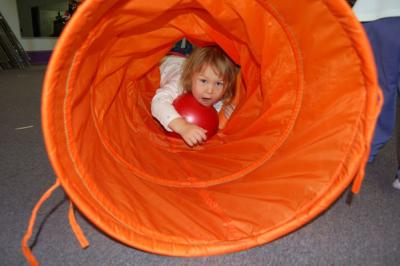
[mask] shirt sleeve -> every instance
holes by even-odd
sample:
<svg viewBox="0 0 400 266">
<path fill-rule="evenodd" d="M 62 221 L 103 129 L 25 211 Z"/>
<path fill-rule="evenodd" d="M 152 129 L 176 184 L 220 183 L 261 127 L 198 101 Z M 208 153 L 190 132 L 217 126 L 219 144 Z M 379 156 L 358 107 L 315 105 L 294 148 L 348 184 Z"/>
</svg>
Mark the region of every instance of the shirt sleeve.
<svg viewBox="0 0 400 266">
<path fill-rule="evenodd" d="M 167 126 L 171 121 L 177 118 L 181 117 L 175 109 L 172 104 L 175 99 L 183 92 L 179 84 L 181 75 L 181 68 L 185 58 L 171 56 L 165 59 L 160 66 L 160 86 L 152 100 L 151 105 L 151 110 L 153 117 L 155 117 L 166 130 L 171 132 L 172 130 Z"/>
</svg>

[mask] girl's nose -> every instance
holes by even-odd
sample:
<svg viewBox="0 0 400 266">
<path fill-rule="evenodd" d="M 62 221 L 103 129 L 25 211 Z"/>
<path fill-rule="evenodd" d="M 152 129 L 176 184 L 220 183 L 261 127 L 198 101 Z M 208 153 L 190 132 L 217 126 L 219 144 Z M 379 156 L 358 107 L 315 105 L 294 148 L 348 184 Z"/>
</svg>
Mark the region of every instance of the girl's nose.
<svg viewBox="0 0 400 266">
<path fill-rule="evenodd" d="M 211 94 L 213 90 L 213 86 L 210 84 L 209 83 L 206 89 L 206 92 Z"/>
</svg>

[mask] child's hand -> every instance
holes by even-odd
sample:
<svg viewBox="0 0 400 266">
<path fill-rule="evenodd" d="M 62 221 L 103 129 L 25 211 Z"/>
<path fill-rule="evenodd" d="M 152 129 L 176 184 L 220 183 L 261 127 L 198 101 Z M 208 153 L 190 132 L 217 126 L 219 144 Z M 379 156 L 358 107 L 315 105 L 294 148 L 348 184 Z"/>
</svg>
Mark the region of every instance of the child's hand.
<svg viewBox="0 0 400 266">
<path fill-rule="evenodd" d="M 226 119 L 230 119 L 230 118 L 234 111 L 235 110 L 235 106 L 231 104 L 230 104 L 224 107 L 224 115 Z"/>
<path fill-rule="evenodd" d="M 198 126 L 188 122 L 183 118 L 178 118 L 171 121 L 168 126 L 175 132 L 179 134 L 188 146 L 192 147 L 201 144 L 205 141 L 207 140 L 206 132 L 208 132 L 206 130 Z"/>
<path fill-rule="evenodd" d="M 179 133 L 183 139 L 186 143 L 188 145 L 191 147 L 201 144 L 207 139 L 206 134 L 206 130 L 196 125 L 190 123 L 186 123 L 188 124 L 182 129 L 183 130 Z"/>
</svg>

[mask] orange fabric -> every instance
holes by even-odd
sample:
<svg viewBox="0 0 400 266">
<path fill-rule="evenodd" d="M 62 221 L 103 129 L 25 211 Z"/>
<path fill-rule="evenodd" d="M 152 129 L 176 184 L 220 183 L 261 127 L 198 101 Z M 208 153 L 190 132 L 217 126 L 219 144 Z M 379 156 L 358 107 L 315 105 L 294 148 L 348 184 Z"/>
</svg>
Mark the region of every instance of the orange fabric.
<svg viewBox="0 0 400 266">
<path fill-rule="evenodd" d="M 374 126 L 382 101 L 369 45 L 361 25 L 356 20 L 345 1 L 316 0 L 247 0 L 134 0 L 91 0 L 83 3 L 74 15 L 57 44 L 46 75 L 42 103 L 43 132 L 49 157 L 65 191 L 78 209 L 104 232 L 126 244 L 155 253 L 180 256 L 199 256 L 225 253 L 245 249 L 271 241 L 298 228 L 320 214 L 346 189 L 356 176 L 353 191 L 359 192 Z M 201 146 L 190 149 L 180 140 L 167 136 L 150 115 L 150 102 L 159 82 L 158 62 L 168 51 L 172 44 L 184 36 L 197 45 L 215 43 L 221 46 L 241 68 L 242 81 L 238 85 L 244 94 L 232 118 L 220 132 Z"/>
<path fill-rule="evenodd" d="M 54 185 L 53 185 L 46 191 L 38 202 L 33 209 L 26 233 L 25 234 L 22 241 L 22 247 L 23 253 L 27 261 L 31 265 L 40 265 L 36 258 L 32 253 L 31 249 L 28 245 L 28 242 L 31 237 L 38 211 L 42 205 L 52 194 L 60 185 L 60 181 L 61 180 L 57 179 Z M 88 241 L 84 235 L 82 230 L 76 220 L 75 216 L 72 202 L 70 202 L 69 209 L 69 219 L 71 227 L 80 244 L 82 248 L 86 248 L 90 245 Z"/>
<path fill-rule="evenodd" d="M 81 228 L 77 222 L 75 217 L 73 205 L 71 201 L 70 202 L 69 209 L 69 213 L 68 215 L 70 223 L 72 229 L 82 248 L 86 249 L 89 245 L 89 243 L 84 234 Z"/>
<path fill-rule="evenodd" d="M 41 206 L 51 195 L 54 191 L 56 189 L 60 186 L 60 181 L 61 180 L 57 179 L 54 185 L 51 186 L 43 195 L 33 209 L 26 233 L 24 235 L 22 242 L 22 250 L 25 257 L 30 265 L 35 266 L 39 265 L 38 261 L 32 253 L 31 248 L 27 245 L 29 240 L 32 235 L 33 228 L 37 215 L 38 212 Z"/>
</svg>

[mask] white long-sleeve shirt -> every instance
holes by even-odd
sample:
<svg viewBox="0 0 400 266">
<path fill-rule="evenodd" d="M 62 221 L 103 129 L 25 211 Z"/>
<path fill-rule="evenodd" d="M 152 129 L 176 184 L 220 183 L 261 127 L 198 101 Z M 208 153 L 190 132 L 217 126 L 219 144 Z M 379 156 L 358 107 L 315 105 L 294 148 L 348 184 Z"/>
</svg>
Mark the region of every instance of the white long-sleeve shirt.
<svg viewBox="0 0 400 266">
<path fill-rule="evenodd" d="M 381 18 L 388 17 L 400 16 L 400 0 L 357 0 L 354 6 L 353 5 L 353 10 L 359 20 L 364 22 L 369 21 L 376 20 Z"/>
<path fill-rule="evenodd" d="M 173 131 L 167 126 L 171 121 L 177 118 L 181 117 L 175 109 L 172 104 L 177 97 L 183 93 L 183 89 L 180 84 L 180 79 L 182 71 L 182 66 L 185 60 L 185 57 L 172 56 L 168 56 L 163 61 L 160 66 L 160 86 L 152 100 L 151 105 L 151 110 L 152 114 L 160 123 L 167 131 Z M 214 108 L 219 112 L 222 107 L 222 101 L 220 101 L 214 104 Z"/>
</svg>

